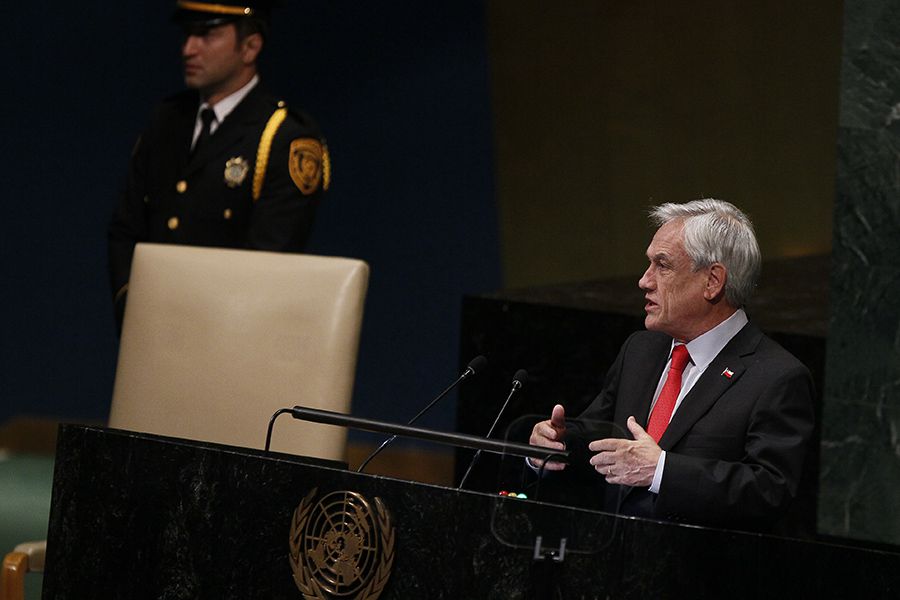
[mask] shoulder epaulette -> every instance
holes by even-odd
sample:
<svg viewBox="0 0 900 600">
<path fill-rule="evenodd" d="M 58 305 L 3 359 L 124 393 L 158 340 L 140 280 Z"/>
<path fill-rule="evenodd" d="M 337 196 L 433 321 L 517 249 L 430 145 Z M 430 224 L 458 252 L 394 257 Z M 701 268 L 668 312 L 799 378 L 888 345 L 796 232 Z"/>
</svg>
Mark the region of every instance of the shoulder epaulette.
<svg viewBox="0 0 900 600">
<path fill-rule="evenodd" d="M 273 139 L 279 128 L 285 119 L 288 111 L 283 105 L 283 103 L 279 103 L 279 107 L 273 113 L 269 119 L 260 138 L 255 165 L 252 189 L 252 198 L 254 202 L 258 200 L 261 194 L 267 167 Z"/>
</svg>

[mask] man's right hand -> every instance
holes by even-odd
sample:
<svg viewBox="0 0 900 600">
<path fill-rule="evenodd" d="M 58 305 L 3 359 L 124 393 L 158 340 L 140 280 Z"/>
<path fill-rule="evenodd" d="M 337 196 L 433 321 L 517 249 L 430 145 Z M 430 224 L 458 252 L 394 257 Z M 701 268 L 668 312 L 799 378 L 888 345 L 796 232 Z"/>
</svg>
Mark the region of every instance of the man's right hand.
<svg viewBox="0 0 900 600">
<path fill-rule="evenodd" d="M 566 429 L 565 422 L 565 411 L 562 405 L 558 404 L 553 408 L 550 419 L 536 424 L 529 439 L 530 445 L 545 447 L 557 450 L 565 450 L 565 445 L 562 441 Z M 544 470 L 559 471 L 566 467 L 565 463 L 550 461 L 545 461 L 531 458 L 530 462 L 534 467 L 539 469 L 543 466 Z"/>
</svg>

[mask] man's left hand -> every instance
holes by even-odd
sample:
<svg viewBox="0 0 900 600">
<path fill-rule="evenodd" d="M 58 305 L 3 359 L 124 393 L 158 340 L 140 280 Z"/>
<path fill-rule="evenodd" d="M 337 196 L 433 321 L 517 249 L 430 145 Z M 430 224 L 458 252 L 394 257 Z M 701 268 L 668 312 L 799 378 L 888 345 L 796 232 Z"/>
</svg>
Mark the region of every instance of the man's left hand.
<svg viewBox="0 0 900 600">
<path fill-rule="evenodd" d="M 627 440 L 611 438 L 596 440 L 590 443 L 588 449 L 599 453 L 590 459 L 591 465 L 606 478 L 608 483 L 620 485 L 649 487 L 651 485 L 661 449 L 652 437 L 630 416 L 627 421 L 627 426 L 635 440 Z"/>
</svg>

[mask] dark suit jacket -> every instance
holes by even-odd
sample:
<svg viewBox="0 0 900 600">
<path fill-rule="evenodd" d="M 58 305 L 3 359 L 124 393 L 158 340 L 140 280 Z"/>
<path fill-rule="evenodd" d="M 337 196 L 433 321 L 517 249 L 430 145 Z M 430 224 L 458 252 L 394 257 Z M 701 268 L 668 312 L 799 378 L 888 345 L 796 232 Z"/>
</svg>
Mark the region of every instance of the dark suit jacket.
<svg viewBox="0 0 900 600">
<path fill-rule="evenodd" d="M 725 527 L 765 529 L 777 520 L 796 494 L 806 452 L 814 428 L 813 383 L 808 368 L 749 322 L 722 350 L 687 394 L 658 444 L 668 453 L 658 497 L 645 489 L 613 487 L 607 495 L 607 509 L 631 515 Z M 658 332 L 637 332 L 627 339 L 608 375 L 603 390 L 578 419 L 611 420 L 626 430 L 626 419 L 632 415 L 646 429 L 651 401 L 668 358 L 672 338 Z M 574 446 L 593 439 L 590 432 L 576 425 L 567 431 Z"/>
<path fill-rule="evenodd" d="M 289 168 L 293 142 L 309 140 L 325 148 L 318 129 L 305 114 L 290 110 L 279 126 L 272 141 L 259 197 L 254 200 L 252 191 L 257 164 L 261 138 L 272 115 L 285 105 L 257 84 L 224 120 L 202 148 L 192 154 L 190 149 L 199 101 L 197 92 L 186 91 L 162 103 L 136 145 L 130 164 L 126 188 L 109 227 L 109 258 L 111 285 L 114 293 L 118 293 L 128 281 L 132 256 L 136 242 L 148 242 L 285 251 L 301 251 L 306 243 L 324 182 L 320 180 L 314 188 L 301 190 Z"/>
</svg>

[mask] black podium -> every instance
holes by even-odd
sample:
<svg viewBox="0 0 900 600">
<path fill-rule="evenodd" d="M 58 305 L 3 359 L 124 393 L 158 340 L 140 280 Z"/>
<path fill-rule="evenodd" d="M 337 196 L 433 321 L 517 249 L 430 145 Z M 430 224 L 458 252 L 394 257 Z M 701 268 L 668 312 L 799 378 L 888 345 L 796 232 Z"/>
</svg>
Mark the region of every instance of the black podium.
<svg viewBox="0 0 900 600">
<path fill-rule="evenodd" d="M 900 592 L 900 553 L 656 522 L 497 495 L 458 490 L 351 472 L 338 463 L 93 427 L 68 425 L 60 428 L 44 583 L 44 598 L 285 599 L 326 598 L 481 599 L 571 598 L 575 599 L 648 598 L 896 597 Z"/>
</svg>

